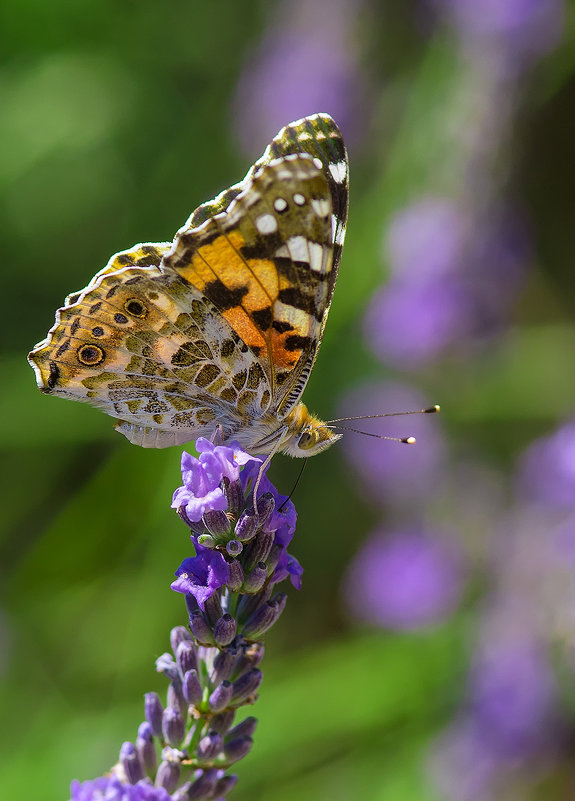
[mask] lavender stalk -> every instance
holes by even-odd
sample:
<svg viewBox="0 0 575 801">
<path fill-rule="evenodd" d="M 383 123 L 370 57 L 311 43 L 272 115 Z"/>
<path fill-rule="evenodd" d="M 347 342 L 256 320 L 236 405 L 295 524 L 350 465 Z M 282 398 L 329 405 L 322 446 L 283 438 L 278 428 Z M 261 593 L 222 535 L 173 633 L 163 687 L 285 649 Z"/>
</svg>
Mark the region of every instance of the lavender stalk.
<svg viewBox="0 0 575 801">
<path fill-rule="evenodd" d="M 156 669 L 170 681 L 164 704 L 155 692 L 145 696 L 145 720 L 139 727 L 136 741 L 123 743 L 118 761 L 109 774 L 91 781 L 72 783 L 71 801 L 92 801 L 111 798 L 118 801 L 224 801 L 238 779 L 228 770 L 251 751 L 257 720 L 252 716 L 237 720 L 241 708 L 255 703 L 263 675 L 259 666 L 264 654 L 263 637 L 279 618 L 286 604 L 286 594 L 276 591 L 276 585 L 288 577 L 296 588 L 301 588 L 302 567 L 286 550 L 295 532 L 296 512 L 292 503 L 278 493 L 265 475 L 260 484 L 256 514 L 253 503 L 253 487 L 262 463 L 233 444 L 229 446 L 216 445 L 201 437 L 195 444 L 200 458 L 182 453 L 182 486 L 174 493 L 172 505 L 189 528 L 196 555 L 183 560 L 171 587 L 185 596 L 189 627 L 179 626 L 170 631 L 171 653 L 164 653 L 156 662 Z"/>
</svg>

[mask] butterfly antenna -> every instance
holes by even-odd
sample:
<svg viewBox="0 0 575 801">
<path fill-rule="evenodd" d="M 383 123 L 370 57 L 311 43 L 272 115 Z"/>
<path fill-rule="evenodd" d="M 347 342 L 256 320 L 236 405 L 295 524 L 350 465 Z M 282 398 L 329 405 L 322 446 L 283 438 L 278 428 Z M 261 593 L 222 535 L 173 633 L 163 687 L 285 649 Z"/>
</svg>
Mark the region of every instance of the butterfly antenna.
<svg viewBox="0 0 575 801">
<path fill-rule="evenodd" d="M 305 458 L 303 461 L 302 465 L 293 487 L 288 496 L 279 508 L 277 512 L 281 512 L 293 496 L 298 485 L 302 477 L 305 468 L 307 464 L 309 459 Z"/>
<path fill-rule="evenodd" d="M 355 428 L 343 426 L 331 426 L 325 426 L 337 430 L 348 431 L 379 439 L 393 441 L 405 444 L 411 445 L 416 443 L 416 439 L 414 436 L 402 437 L 396 437 L 376 434 L 372 432 L 366 432 Z M 356 419 L 362 419 L 361 417 Z"/>
<path fill-rule="evenodd" d="M 372 419 L 377 419 L 394 416 L 401 416 L 417 414 L 427 414 L 438 413 L 440 410 L 440 406 L 437 404 L 424 409 L 392 413 L 383 413 L 379 414 L 355 416 L 338 418 L 328 421 L 328 424 L 357 420 Z"/>
</svg>

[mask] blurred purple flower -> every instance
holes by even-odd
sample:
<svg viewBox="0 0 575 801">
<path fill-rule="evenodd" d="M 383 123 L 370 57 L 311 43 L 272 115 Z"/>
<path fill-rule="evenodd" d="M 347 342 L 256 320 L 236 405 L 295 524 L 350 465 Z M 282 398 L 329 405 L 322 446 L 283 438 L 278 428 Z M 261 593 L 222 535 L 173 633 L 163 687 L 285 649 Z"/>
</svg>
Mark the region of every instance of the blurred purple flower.
<svg viewBox="0 0 575 801">
<path fill-rule="evenodd" d="M 470 720 L 464 719 L 454 722 L 434 743 L 430 753 L 429 766 L 432 782 L 445 801 L 493 801 L 488 789 L 497 773 L 499 762 L 497 757 L 486 745 L 484 737 L 478 732 Z"/>
<path fill-rule="evenodd" d="M 421 444 L 409 445 L 383 441 L 352 432 L 344 433 L 343 443 L 344 453 L 360 480 L 362 490 L 366 491 L 374 500 L 384 503 L 409 501 L 412 508 L 436 492 L 444 472 L 445 462 L 445 446 L 438 417 L 429 415 L 413 415 L 406 417 L 388 417 L 376 420 L 354 421 L 350 423 L 352 427 L 382 435 L 397 436 L 413 435 L 421 438 Z M 421 393 L 400 383 L 384 382 L 361 385 L 348 392 L 340 404 L 338 416 L 364 415 L 415 410 L 431 405 L 434 399 L 422 397 Z"/>
<path fill-rule="evenodd" d="M 396 278 L 407 279 L 414 281 L 429 280 L 449 274 L 457 273 L 461 266 L 461 257 L 465 235 L 466 220 L 460 207 L 450 198 L 438 196 L 429 196 L 418 200 L 400 211 L 390 223 L 385 242 L 385 255 L 389 262 L 391 272 Z"/>
<path fill-rule="evenodd" d="M 489 217 L 476 219 L 467 257 L 462 260 L 466 286 L 475 306 L 473 327 L 475 335 L 489 334 L 508 321 L 511 308 L 524 284 L 532 254 L 528 226 L 519 209 L 501 205 L 497 208 L 490 208 Z"/>
<path fill-rule="evenodd" d="M 288 121 L 321 111 L 331 114 L 342 129 L 348 145 L 362 128 L 361 90 L 365 83 L 361 78 L 353 52 L 353 27 L 358 12 L 357 3 L 350 0 L 334 0 L 327 14 L 323 0 L 283 0 L 276 11 L 274 19 L 258 50 L 246 68 L 237 88 L 235 104 L 235 115 L 243 147 L 248 154 L 254 153 L 254 144 L 261 140 L 261 145 Z"/>
<path fill-rule="evenodd" d="M 229 566 L 222 554 L 215 550 L 196 545 L 197 555 L 193 557 L 189 557 L 184 560 L 176 572 L 177 579 L 171 584 L 171 588 L 178 592 L 193 595 L 202 610 L 205 602 L 211 595 L 228 581 L 230 572 Z"/>
<path fill-rule="evenodd" d="M 344 596 L 353 615 L 360 620 L 395 629 L 411 629 L 437 624 L 450 614 L 460 600 L 463 586 L 462 560 L 454 546 L 435 532 L 413 529 L 387 534 L 377 530 L 364 545 L 356 556 L 347 573 L 344 584 Z"/>
<path fill-rule="evenodd" d="M 484 218 L 473 208 L 466 211 L 447 198 L 427 197 L 413 204 L 397 215 L 391 226 L 386 247 L 392 278 L 373 298 L 367 310 L 364 327 L 366 341 L 377 357 L 400 368 L 416 368 L 438 357 L 450 346 L 459 346 L 471 338 L 493 334 L 509 316 L 509 309 L 522 285 L 529 253 L 526 227 L 518 212 L 504 207 L 490 209 L 489 216 Z"/>
<path fill-rule="evenodd" d="M 561 735 L 557 715 L 555 682 L 545 645 L 530 629 L 530 621 L 525 617 L 526 603 L 503 597 L 495 602 L 483 621 L 482 639 L 475 655 L 469 680 L 467 704 L 460 718 L 441 736 L 432 749 L 430 767 L 434 783 L 448 801 L 471 801 L 501 797 L 501 779 L 509 778 L 510 772 L 539 758 L 545 759 L 553 752 Z"/>
<path fill-rule="evenodd" d="M 572 420 L 551 434 L 535 441 L 526 451 L 520 461 L 519 476 L 519 490 L 525 497 L 553 508 L 559 506 L 566 510 L 575 508 L 575 420 Z"/>
<path fill-rule="evenodd" d="M 414 369 L 434 359 L 451 344 L 470 334 L 473 311 L 473 301 L 458 278 L 443 278 L 424 282 L 392 281 L 375 294 L 367 310 L 364 326 L 365 339 L 375 355 L 383 361 L 403 369 Z"/>
<path fill-rule="evenodd" d="M 475 656 L 469 683 L 469 713 L 478 732 L 496 755 L 503 759 L 525 758 L 549 743 L 552 727 L 555 689 L 554 678 L 543 644 L 530 635 L 526 636 L 518 631 L 509 631 L 509 637 L 502 641 L 497 640 L 484 642 Z"/>
<path fill-rule="evenodd" d="M 234 443 L 230 446 L 215 445 L 201 436 L 196 443 L 196 448 L 200 454 L 199 459 L 186 452 L 182 452 L 181 466 L 183 485 L 174 492 L 171 507 L 177 509 L 184 506 L 188 521 L 199 522 L 206 511 L 227 511 L 227 502 L 220 484 L 224 476 L 231 481 L 238 480 L 241 466 L 254 459 L 242 450 Z"/>
<path fill-rule="evenodd" d="M 170 801 L 171 796 L 165 789 L 154 787 L 150 782 L 145 780 L 139 781 L 135 784 L 124 784 L 116 776 L 106 776 L 80 783 L 75 779 L 71 785 L 71 801 Z"/>
<path fill-rule="evenodd" d="M 530 61 L 551 51 L 560 41 L 564 19 L 564 3 L 560 0 L 469 0 L 433 0 L 436 6 L 450 15 L 456 27 L 465 38 L 480 43 L 484 46 L 491 44 L 498 46 L 508 57 L 520 62 Z"/>
</svg>

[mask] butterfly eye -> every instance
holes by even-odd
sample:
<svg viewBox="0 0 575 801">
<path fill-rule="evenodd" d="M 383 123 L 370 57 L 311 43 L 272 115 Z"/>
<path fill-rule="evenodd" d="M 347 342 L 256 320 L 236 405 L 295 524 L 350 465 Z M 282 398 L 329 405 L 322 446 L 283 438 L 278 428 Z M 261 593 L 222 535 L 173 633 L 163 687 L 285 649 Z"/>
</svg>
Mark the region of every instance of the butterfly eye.
<svg viewBox="0 0 575 801">
<path fill-rule="evenodd" d="M 104 351 L 98 346 L 90 344 L 81 346 L 78 350 L 77 353 L 78 358 L 81 363 L 88 366 L 95 366 L 101 363 L 105 357 Z"/>
<path fill-rule="evenodd" d="M 124 308 L 128 313 L 134 317 L 140 318 L 144 318 L 147 314 L 147 310 L 143 303 L 139 300 L 135 298 L 131 298 L 124 303 Z"/>
<path fill-rule="evenodd" d="M 316 439 L 315 435 L 308 431 L 303 431 L 305 432 L 301 433 L 298 441 L 298 447 L 305 450 L 310 448 L 314 446 Z"/>
</svg>

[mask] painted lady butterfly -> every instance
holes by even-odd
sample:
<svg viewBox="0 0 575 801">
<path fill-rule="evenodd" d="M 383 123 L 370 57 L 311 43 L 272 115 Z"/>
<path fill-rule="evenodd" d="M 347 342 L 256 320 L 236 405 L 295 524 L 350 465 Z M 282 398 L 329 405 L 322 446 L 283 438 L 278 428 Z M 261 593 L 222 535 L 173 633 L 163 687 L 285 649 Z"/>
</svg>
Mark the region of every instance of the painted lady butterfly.
<svg viewBox="0 0 575 801">
<path fill-rule="evenodd" d="M 324 113 L 297 120 L 281 130 L 249 171 L 245 179 L 196 209 L 171 243 L 141 244 L 115 255 L 84 289 L 69 296 L 56 314 L 55 326 L 28 356 L 42 392 L 89 403 L 117 418 L 116 428 L 133 443 L 146 447 L 168 447 L 211 435 L 219 424 L 225 440 L 234 439 L 251 454 L 268 454 L 278 451 L 303 458 L 323 450 L 341 436 L 310 414 L 300 399 L 316 357 L 331 303 L 344 238 L 348 203 L 348 161 L 342 137 L 334 121 Z"/>
</svg>

